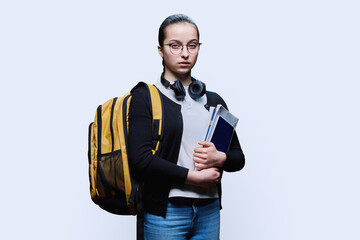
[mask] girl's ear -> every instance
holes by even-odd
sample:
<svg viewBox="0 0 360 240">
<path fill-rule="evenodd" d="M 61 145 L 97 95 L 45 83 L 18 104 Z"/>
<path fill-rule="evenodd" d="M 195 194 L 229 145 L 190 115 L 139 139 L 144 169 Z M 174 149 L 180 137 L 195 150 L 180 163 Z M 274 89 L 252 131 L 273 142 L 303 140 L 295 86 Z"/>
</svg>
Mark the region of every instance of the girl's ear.
<svg viewBox="0 0 360 240">
<path fill-rule="evenodd" d="M 163 48 L 160 46 L 158 46 L 158 51 L 159 55 L 163 58 Z"/>
</svg>

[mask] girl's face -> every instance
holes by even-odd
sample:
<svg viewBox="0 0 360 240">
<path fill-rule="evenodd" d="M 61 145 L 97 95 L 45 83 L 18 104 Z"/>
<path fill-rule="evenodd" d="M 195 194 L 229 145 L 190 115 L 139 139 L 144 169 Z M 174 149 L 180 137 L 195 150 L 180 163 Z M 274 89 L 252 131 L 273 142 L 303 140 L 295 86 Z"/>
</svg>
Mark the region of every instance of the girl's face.
<svg viewBox="0 0 360 240">
<path fill-rule="evenodd" d="M 165 29 L 165 38 L 163 43 L 163 47 L 158 46 L 158 50 L 160 55 L 164 60 L 165 78 L 172 81 L 184 79 L 190 76 L 191 70 L 195 64 L 197 60 L 198 55 L 198 51 L 191 51 L 194 53 L 189 53 L 186 46 L 187 44 L 189 47 L 197 45 L 197 49 L 199 48 L 198 43 L 199 43 L 198 34 L 196 27 L 192 24 L 186 22 L 184 23 L 178 23 L 169 25 Z M 172 46 L 166 44 L 175 44 L 179 46 L 183 46 L 182 51 L 177 55 L 172 53 L 170 49 Z"/>
</svg>

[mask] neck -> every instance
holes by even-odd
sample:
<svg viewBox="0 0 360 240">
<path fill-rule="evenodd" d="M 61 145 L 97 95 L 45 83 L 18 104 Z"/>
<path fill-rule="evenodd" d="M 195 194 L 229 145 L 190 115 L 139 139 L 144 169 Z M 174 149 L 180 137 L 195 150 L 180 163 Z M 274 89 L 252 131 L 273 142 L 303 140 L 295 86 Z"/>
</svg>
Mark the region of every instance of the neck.
<svg viewBox="0 0 360 240">
<path fill-rule="evenodd" d="M 189 72 L 185 74 L 175 74 L 168 71 L 165 71 L 164 76 L 164 78 L 172 82 L 179 80 L 182 84 L 184 86 L 188 86 L 191 82 L 191 72 Z"/>
</svg>

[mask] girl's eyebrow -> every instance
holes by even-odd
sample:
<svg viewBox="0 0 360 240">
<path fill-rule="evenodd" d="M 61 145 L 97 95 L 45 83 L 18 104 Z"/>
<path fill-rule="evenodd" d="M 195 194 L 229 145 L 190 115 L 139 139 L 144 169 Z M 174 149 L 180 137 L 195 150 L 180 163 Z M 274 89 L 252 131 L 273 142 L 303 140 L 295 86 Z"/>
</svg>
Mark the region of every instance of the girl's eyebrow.
<svg viewBox="0 0 360 240">
<path fill-rule="evenodd" d="M 174 39 L 170 39 L 172 40 L 169 40 L 169 42 L 175 41 L 173 42 L 181 43 L 182 45 L 182 42 L 178 40 Z M 186 43 L 194 42 L 198 42 L 198 39 L 193 39 L 191 40 L 190 40 Z"/>
</svg>

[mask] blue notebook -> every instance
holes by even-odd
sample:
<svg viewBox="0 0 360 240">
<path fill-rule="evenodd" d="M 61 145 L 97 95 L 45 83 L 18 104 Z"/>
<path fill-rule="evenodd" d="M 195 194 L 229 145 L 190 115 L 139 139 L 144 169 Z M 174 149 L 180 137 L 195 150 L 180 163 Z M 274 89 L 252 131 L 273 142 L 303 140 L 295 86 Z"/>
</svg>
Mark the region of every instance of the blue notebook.
<svg viewBox="0 0 360 240">
<path fill-rule="evenodd" d="M 209 112 L 208 126 L 203 138 L 207 141 L 213 142 L 217 150 L 224 152 L 228 151 L 232 138 L 234 132 L 238 121 L 238 118 L 232 114 L 220 104 L 215 107 L 210 107 Z"/>
<path fill-rule="evenodd" d="M 215 146 L 218 151 L 227 152 L 229 148 L 234 130 L 234 129 L 230 123 L 229 123 L 220 116 L 219 117 L 219 118 L 214 129 L 214 131 L 210 141 L 214 143 Z"/>
</svg>

